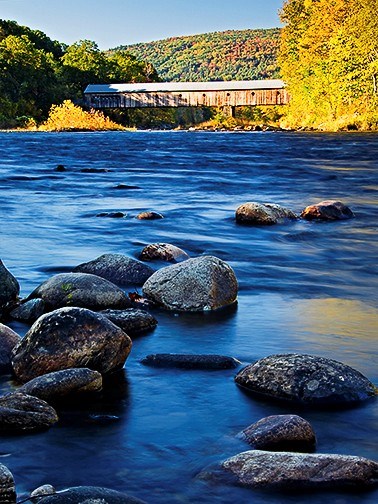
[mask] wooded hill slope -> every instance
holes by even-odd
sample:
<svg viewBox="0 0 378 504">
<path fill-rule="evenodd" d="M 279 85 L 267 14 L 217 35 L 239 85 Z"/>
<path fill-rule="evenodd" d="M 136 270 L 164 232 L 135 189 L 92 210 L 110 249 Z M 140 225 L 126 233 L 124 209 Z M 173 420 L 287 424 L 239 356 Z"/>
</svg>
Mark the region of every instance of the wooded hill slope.
<svg viewBox="0 0 378 504">
<path fill-rule="evenodd" d="M 280 28 L 272 29 L 242 30 L 207 33 L 199 35 L 175 37 L 152 42 L 118 47 L 113 50 L 127 50 L 138 59 L 150 62 L 156 70 L 162 81 L 205 81 L 266 79 L 278 77 L 277 55 L 279 46 Z"/>
</svg>

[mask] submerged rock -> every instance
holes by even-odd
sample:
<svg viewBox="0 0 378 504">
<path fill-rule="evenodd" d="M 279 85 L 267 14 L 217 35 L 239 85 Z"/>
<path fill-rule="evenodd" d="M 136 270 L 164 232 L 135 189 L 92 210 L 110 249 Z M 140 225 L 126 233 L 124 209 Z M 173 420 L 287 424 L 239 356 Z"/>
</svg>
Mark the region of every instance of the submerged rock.
<svg viewBox="0 0 378 504">
<path fill-rule="evenodd" d="M 128 215 L 124 213 L 119 211 L 117 212 L 102 212 L 98 214 L 96 214 L 96 217 L 100 217 L 115 218 L 123 218 L 127 216 Z"/>
<path fill-rule="evenodd" d="M 301 212 L 301 217 L 307 220 L 322 220 L 326 221 L 343 220 L 349 219 L 354 217 L 354 214 L 351 209 L 339 201 L 331 200 L 327 200 L 307 207 Z"/>
<path fill-rule="evenodd" d="M 131 336 L 137 335 L 147 331 L 153 330 L 157 325 L 157 320 L 149 313 L 144 310 L 131 308 L 124 310 L 106 310 L 100 311 L 104 316 Z"/>
<path fill-rule="evenodd" d="M 313 428 L 309 422 L 297 415 L 273 415 L 262 419 L 243 430 L 240 436 L 250 445 L 259 450 L 301 452 L 310 452 L 314 451 L 316 443 L 316 437 Z"/>
<path fill-rule="evenodd" d="M 14 479 L 12 474 L 8 468 L 2 464 L 0 464 L 0 502 L 3 504 L 16 504 L 16 492 Z"/>
<path fill-rule="evenodd" d="M 236 211 L 236 222 L 253 225 L 273 225 L 284 219 L 296 219 L 299 217 L 290 210 L 279 205 L 268 203 L 263 204 L 255 202 L 248 202 L 239 206 Z"/>
<path fill-rule="evenodd" d="M 239 484 L 255 488 L 292 489 L 311 488 L 315 489 L 355 487 L 360 488 L 376 486 L 378 482 L 378 464 L 371 460 L 355 456 L 327 454 L 305 454 L 282 452 L 270 452 L 255 450 L 240 453 L 222 463 L 222 468 L 233 473 Z"/>
<path fill-rule="evenodd" d="M 21 337 L 10 328 L 7 326 L 0 323 L 0 374 L 4 374 L 12 372 L 11 359 L 11 354 L 14 347 L 21 341 Z"/>
<path fill-rule="evenodd" d="M 160 260 L 170 262 L 181 262 L 187 259 L 189 259 L 189 255 L 184 251 L 178 247 L 174 245 L 166 243 L 157 243 L 153 244 L 150 244 L 145 247 L 144 248 L 139 256 L 141 260 L 147 261 L 156 260 Z"/>
<path fill-rule="evenodd" d="M 107 280 L 95 275 L 83 273 L 61 273 L 52 277 L 40 285 L 29 295 L 28 299 L 40 298 L 45 302 L 47 309 L 51 310 L 67 306 L 81 307 L 95 310 L 99 310 L 109 308 L 128 308 L 131 304 L 129 299 L 121 289 Z"/>
<path fill-rule="evenodd" d="M 36 397 L 30 396 L 21 392 L 16 392 L 0 397 L 0 431 L 12 432 L 19 433 L 46 429 L 58 421 L 58 417 L 56 411 L 48 404 L 44 401 Z"/>
<path fill-rule="evenodd" d="M 232 304 L 236 301 L 238 285 L 236 277 L 231 267 L 225 262 L 215 257 L 209 256 L 204 256 L 186 260 L 182 263 L 164 268 L 154 273 L 146 282 L 143 287 L 143 293 L 149 299 L 169 310 L 190 311 L 197 311 L 212 310 Z"/>
<path fill-rule="evenodd" d="M 0 318 L 4 309 L 5 310 L 13 303 L 17 300 L 19 294 L 20 288 L 19 284 L 17 280 L 9 271 L 0 259 Z"/>
<path fill-rule="evenodd" d="M 44 313 L 45 309 L 45 304 L 43 300 L 36 298 L 22 303 L 9 313 L 11 317 L 16 320 L 33 323 L 35 321 Z"/>
<path fill-rule="evenodd" d="M 49 496 L 56 493 L 56 492 L 55 488 L 52 485 L 46 484 L 39 487 L 32 492 L 31 491 L 30 497 L 33 498 L 44 496 Z"/>
<path fill-rule="evenodd" d="M 153 211 L 144 211 L 146 212 L 142 212 L 137 215 L 136 218 L 140 220 L 153 220 L 162 219 L 165 217 L 161 214 Z"/>
<path fill-rule="evenodd" d="M 280 400 L 286 400 L 313 405 L 338 405 L 359 402 L 370 398 L 376 395 L 376 387 L 364 376 L 356 370 L 340 362 L 317 356 L 303 354 L 280 354 L 270 356 L 259 360 L 255 363 L 247 366 L 238 373 L 235 378 L 236 383 L 249 391 Z"/>
<path fill-rule="evenodd" d="M 80 487 L 74 487 L 60 492 L 56 492 L 54 495 L 43 497 L 42 495 L 38 500 L 38 504 L 147 504 L 141 500 L 123 493 L 105 488 L 97 487 L 82 486 Z"/>
<path fill-rule="evenodd" d="M 120 254 L 105 254 L 89 262 L 81 264 L 74 268 L 74 272 L 94 274 L 118 285 L 127 285 L 131 284 L 136 285 L 141 285 L 155 272 L 152 268 L 141 262 L 127 256 Z"/>
<path fill-rule="evenodd" d="M 61 308 L 43 316 L 35 322 L 18 345 L 13 350 L 12 364 L 15 374 L 20 381 L 25 382 L 37 377 L 51 372 L 69 368 L 86 367 L 104 373 L 122 368 L 130 352 L 132 344 L 128 335 L 104 316 L 82 308 Z"/>
<path fill-rule="evenodd" d="M 170 353 L 168 354 L 152 354 L 147 356 L 141 360 L 141 363 L 148 366 L 157 367 L 164 367 L 168 368 L 172 367 L 186 369 L 217 370 L 230 369 L 238 367 L 241 363 L 236 359 L 231 357 L 219 355 L 201 355 L 179 354 L 174 354 Z"/>
<path fill-rule="evenodd" d="M 47 401 L 55 401 L 73 395 L 82 395 L 100 391 L 102 388 L 102 376 L 99 372 L 86 368 L 73 368 L 49 373 L 35 378 L 28 382 L 18 389 L 18 391 L 41 399 Z"/>
</svg>

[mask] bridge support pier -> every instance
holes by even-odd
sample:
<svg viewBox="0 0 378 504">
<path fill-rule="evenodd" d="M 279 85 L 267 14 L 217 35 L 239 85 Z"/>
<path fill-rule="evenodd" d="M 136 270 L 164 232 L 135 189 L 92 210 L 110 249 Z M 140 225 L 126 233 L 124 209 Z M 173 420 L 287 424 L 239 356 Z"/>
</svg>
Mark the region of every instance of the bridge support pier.
<svg viewBox="0 0 378 504">
<path fill-rule="evenodd" d="M 233 118 L 235 117 L 235 106 L 231 106 L 227 105 L 228 106 L 223 106 L 223 113 L 227 116 Z"/>
</svg>

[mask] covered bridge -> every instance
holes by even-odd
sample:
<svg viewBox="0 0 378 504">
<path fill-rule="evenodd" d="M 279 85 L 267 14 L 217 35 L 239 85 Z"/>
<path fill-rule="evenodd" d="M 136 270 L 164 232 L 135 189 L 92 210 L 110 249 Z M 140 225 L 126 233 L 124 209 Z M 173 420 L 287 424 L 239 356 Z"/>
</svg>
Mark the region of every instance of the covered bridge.
<svg viewBox="0 0 378 504">
<path fill-rule="evenodd" d="M 151 108 L 174 107 L 222 107 L 227 109 L 232 116 L 235 107 L 240 106 L 282 105 L 288 103 L 288 95 L 282 80 L 275 79 L 273 80 L 231 81 L 209 82 L 171 82 L 149 83 L 111 84 L 94 84 L 88 85 L 84 92 L 86 103 L 89 107 L 96 109 L 117 108 Z"/>
</svg>

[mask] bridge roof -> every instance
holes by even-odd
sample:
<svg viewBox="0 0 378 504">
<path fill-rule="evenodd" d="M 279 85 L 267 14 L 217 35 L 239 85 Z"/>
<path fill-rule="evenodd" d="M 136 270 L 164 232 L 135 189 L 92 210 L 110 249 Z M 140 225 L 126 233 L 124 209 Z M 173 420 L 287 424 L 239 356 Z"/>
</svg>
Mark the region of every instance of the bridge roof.
<svg viewBox="0 0 378 504">
<path fill-rule="evenodd" d="M 230 81 L 200 82 L 171 82 L 149 83 L 104 84 L 89 84 L 83 93 L 88 94 L 103 94 L 126 93 L 171 92 L 196 92 L 219 91 L 259 90 L 268 89 L 282 89 L 285 83 L 279 79 L 273 79 L 271 80 Z"/>
</svg>

